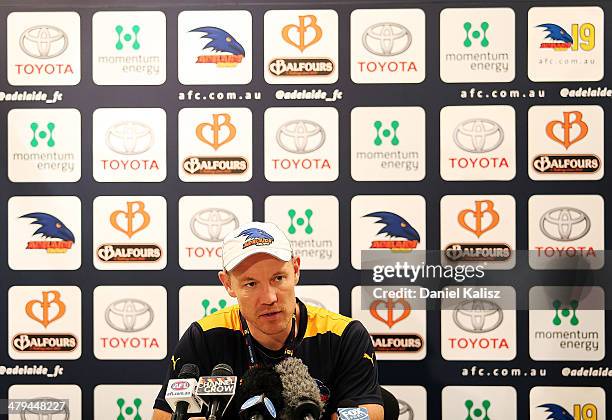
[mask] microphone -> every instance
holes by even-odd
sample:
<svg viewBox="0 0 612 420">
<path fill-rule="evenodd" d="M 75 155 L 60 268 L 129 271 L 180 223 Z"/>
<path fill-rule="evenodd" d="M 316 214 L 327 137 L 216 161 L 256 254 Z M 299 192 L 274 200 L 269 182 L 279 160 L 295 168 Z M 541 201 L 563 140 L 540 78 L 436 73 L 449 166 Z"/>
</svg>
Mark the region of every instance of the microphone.
<svg viewBox="0 0 612 420">
<path fill-rule="evenodd" d="M 284 418 L 291 420 L 312 420 L 320 418 L 323 407 L 320 397 L 320 391 L 318 385 L 310 375 L 307 368 L 299 358 L 288 357 L 273 367 L 279 373 L 283 387 L 282 395 L 285 401 L 286 407 L 284 411 Z"/>
<path fill-rule="evenodd" d="M 206 376 L 200 377 L 196 391 L 196 394 L 202 398 L 204 404 L 208 410 L 208 420 L 216 420 L 218 415 L 222 417 L 230 403 L 236 392 L 237 382 L 237 377 L 233 375 L 233 370 L 229 365 L 221 363 L 215 366 L 211 372 L 211 376 Z"/>
<path fill-rule="evenodd" d="M 367 409 L 362 407 L 358 407 L 358 405 L 354 400 L 347 399 L 339 402 L 337 411 L 339 420 L 370 420 L 369 414 Z"/>
<path fill-rule="evenodd" d="M 278 414 L 284 407 L 282 392 L 283 386 L 279 374 L 273 369 L 269 367 L 255 367 L 248 370 L 243 377 L 241 381 L 241 385 L 238 391 L 237 400 L 240 405 L 240 418 L 243 420 L 269 420 L 276 419 Z"/>
<path fill-rule="evenodd" d="M 199 375 L 199 370 L 198 365 L 187 363 L 181 369 L 177 379 L 173 379 L 169 380 L 166 390 L 165 399 L 171 407 L 173 411 L 172 420 L 181 420 L 185 418 L 187 413 L 197 413 L 201 412 L 202 406 L 202 399 L 194 393 L 197 385 L 197 379 Z"/>
</svg>

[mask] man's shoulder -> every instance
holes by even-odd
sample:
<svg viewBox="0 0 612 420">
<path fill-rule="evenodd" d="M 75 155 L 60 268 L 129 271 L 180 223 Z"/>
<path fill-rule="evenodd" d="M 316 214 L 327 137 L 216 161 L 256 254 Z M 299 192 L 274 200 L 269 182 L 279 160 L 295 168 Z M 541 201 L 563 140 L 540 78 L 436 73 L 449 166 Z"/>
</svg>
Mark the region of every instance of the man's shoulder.
<svg viewBox="0 0 612 420">
<path fill-rule="evenodd" d="M 315 336 L 319 334 L 331 333 L 341 337 L 346 329 L 354 320 L 345 316 L 317 306 L 306 305 L 308 316 L 308 323 L 304 338 Z"/>
<path fill-rule="evenodd" d="M 229 307 L 222 309 L 203 317 L 195 323 L 200 327 L 200 329 L 204 332 L 219 328 L 239 331 L 240 327 L 239 308 L 237 304 Z"/>
</svg>

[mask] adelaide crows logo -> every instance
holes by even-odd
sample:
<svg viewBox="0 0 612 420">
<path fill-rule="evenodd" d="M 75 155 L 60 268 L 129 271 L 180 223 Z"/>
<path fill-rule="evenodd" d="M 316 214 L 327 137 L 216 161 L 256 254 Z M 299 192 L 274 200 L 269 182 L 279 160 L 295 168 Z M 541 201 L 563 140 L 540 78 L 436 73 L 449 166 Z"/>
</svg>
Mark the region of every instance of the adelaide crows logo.
<svg viewBox="0 0 612 420">
<path fill-rule="evenodd" d="M 565 50 L 571 47 L 574 41 L 571 35 L 559 25 L 550 23 L 543 24 L 535 26 L 542 29 L 543 28 L 547 35 L 544 40 L 550 39 L 553 42 L 543 42 L 540 44 L 540 48 L 551 48 Z"/>
<path fill-rule="evenodd" d="M 380 223 L 385 225 L 376 234 L 386 234 L 387 237 L 396 238 L 404 238 L 397 240 L 378 240 L 372 241 L 371 248 L 376 249 L 390 249 L 396 251 L 405 251 L 414 249 L 420 241 L 420 234 L 403 217 L 391 212 L 381 211 L 383 212 L 375 212 L 367 214 L 362 217 L 374 217 L 379 219 L 374 223 Z"/>
<path fill-rule="evenodd" d="M 537 407 L 544 408 L 547 413 L 550 413 L 546 420 L 575 420 L 573 416 L 565 409 L 561 406 L 553 403 L 543 404 Z"/>
<path fill-rule="evenodd" d="M 272 236 L 266 232 L 260 229 L 256 228 L 250 228 L 242 231 L 237 237 L 245 236 L 245 241 L 243 244 L 243 249 L 254 245 L 257 246 L 264 246 L 269 245 L 275 240 Z"/>
<path fill-rule="evenodd" d="M 30 224 L 41 225 L 31 236 L 40 235 L 44 238 L 58 239 L 56 240 L 43 240 L 29 241 L 27 245 L 26 249 L 42 249 L 47 251 L 47 253 L 64 253 L 71 248 L 73 243 L 75 243 L 75 237 L 71 231 L 64 223 L 54 216 L 46 213 L 37 212 L 30 213 L 20 216 L 20 218 L 26 218 L 35 219 Z"/>
<path fill-rule="evenodd" d="M 206 38 L 210 40 L 204 45 L 203 50 L 209 50 L 210 54 L 201 55 L 197 57 L 196 63 L 209 63 L 216 64 L 217 67 L 234 67 L 238 65 L 246 55 L 244 48 L 234 37 L 224 30 L 213 26 L 206 26 L 191 30 L 190 32 L 199 32 L 203 34 L 201 38 Z"/>
</svg>

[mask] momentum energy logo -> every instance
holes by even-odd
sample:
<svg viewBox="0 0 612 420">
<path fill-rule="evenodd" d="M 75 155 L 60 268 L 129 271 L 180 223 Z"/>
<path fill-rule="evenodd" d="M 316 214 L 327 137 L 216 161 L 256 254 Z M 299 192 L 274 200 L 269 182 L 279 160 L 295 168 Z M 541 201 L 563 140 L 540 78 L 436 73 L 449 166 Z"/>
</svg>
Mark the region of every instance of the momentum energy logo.
<svg viewBox="0 0 612 420">
<path fill-rule="evenodd" d="M 7 21 L 7 59 L 8 81 L 14 85 L 76 85 L 80 80 L 80 22 L 79 15 L 74 12 L 18 12 L 9 14 Z"/>
<path fill-rule="evenodd" d="M 56 109 L 50 110 L 20 109 L 10 111 L 8 115 L 8 154 L 9 178 L 14 182 L 75 182 L 79 180 L 81 175 L 80 162 L 81 155 L 80 128 L 80 112 L 75 109 Z"/>
<path fill-rule="evenodd" d="M 440 75 L 443 81 L 448 83 L 467 82 L 508 82 L 514 79 L 515 69 L 515 53 L 514 32 L 515 17 L 513 9 L 507 8 L 479 8 L 461 9 L 447 8 L 442 11 L 440 17 Z"/>
<path fill-rule="evenodd" d="M 92 75 L 95 83 L 101 85 L 158 85 L 163 83 L 166 77 L 165 62 L 166 21 L 163 12 L 153 11 L 123 12 L 104 12 L 95 12 L 92 21 L 93 36 L 92 40 L 93 62 Z"/>
<path fill-rule="evenodd" d="M 359 9 L 351 12 L 351 78 L 356 83 L 419 83 L 424 80 L 425 72 L 425 58 L 424 54 L 425 32 L 425 15 L 421 9 Z"/>
</svg>

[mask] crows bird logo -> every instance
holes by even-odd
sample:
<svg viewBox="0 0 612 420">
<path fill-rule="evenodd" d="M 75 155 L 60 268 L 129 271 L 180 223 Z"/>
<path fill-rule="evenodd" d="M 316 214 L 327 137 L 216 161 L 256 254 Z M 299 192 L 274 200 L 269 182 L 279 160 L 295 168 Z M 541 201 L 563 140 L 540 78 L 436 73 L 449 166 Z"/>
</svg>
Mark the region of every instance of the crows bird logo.
<svg viewBox="0 0 612 420">
<path fill-rule="evenodd" d="M 575 420 L 573 416 L 566 410 L 561 406 L 556 404 L 548 403 L 549 404 L 544 404 L 537 406 L 544 409 L 550 415 L 545 419 L 550 420 Z"/>
<path fill-rule="evenodd" d="M 190 32 L 198 32 L 203 34 L 200 38 L 206 38 L 210 40 L 204 45 L 203 50 L 209 49 L 217 53 L 229 53 L 225 54 L 202 55 L 198 56 L 197 63 L 214 63 L 218 66 L 223 67 L 233 67 L 240 63 L 246 54 L 242 45 L 231 35 L 223 29 L 211 26 L 206 26 L 191 30 Z"/>
<path fill-rule="evenodd" d="M 45 238 L 59 239 L 59 241 L 32 241 L 28 242 L 27 249 L 46 249 L 48 253 L 61 253 L 70 248 L 75 241 L 75 237 L 71 231 L 64 223 L 54 216 L 46 213 L 38 212 L 30 213 L 20 216 L 20 218 L 26 218 L 35 219 L 30 224 L 41 225 L 33 234 L 33 236 L 38 234 Z"/>
<path fill-rule="evenodd" d="M 548 43 L 542 43 L 540 47 L 543 48 L 569 48 L 573 44 L 573 40 L 572 36 L 565 31 L 562 27 L 556 24 L 548 23 L 543 24 L 535 26 L 543 29 L 548 33 L 545 39 L 549 39 L 556 42 Z"/>
<path fill-rule="evenodd" d="M 420 235 L 403 217 L 391 212 L 382 211 L 380 212 L 373 212 L 365 215 L 364 217 L 374 217 L 379 219 L 375 223 L 385 224 L 376 234 L 386 234 L 387 237 L 405 239 L 403 240 L 379 241 L 373 241 L 371 248 L 409 249 L 414 248 L 420 241 Z"/>
<path fill-rule="evenodd" d="M 266 232 L 260 229 L 256 228 L 250 228 L 242 231 L 236 238 L 240 237 L 245 236 L 245 241 L 243 244 L 243 249 L 253 245 L 258 246 L 263 246 L 271 244 L 275 240 L 272 236 Z"/>
</svg>

